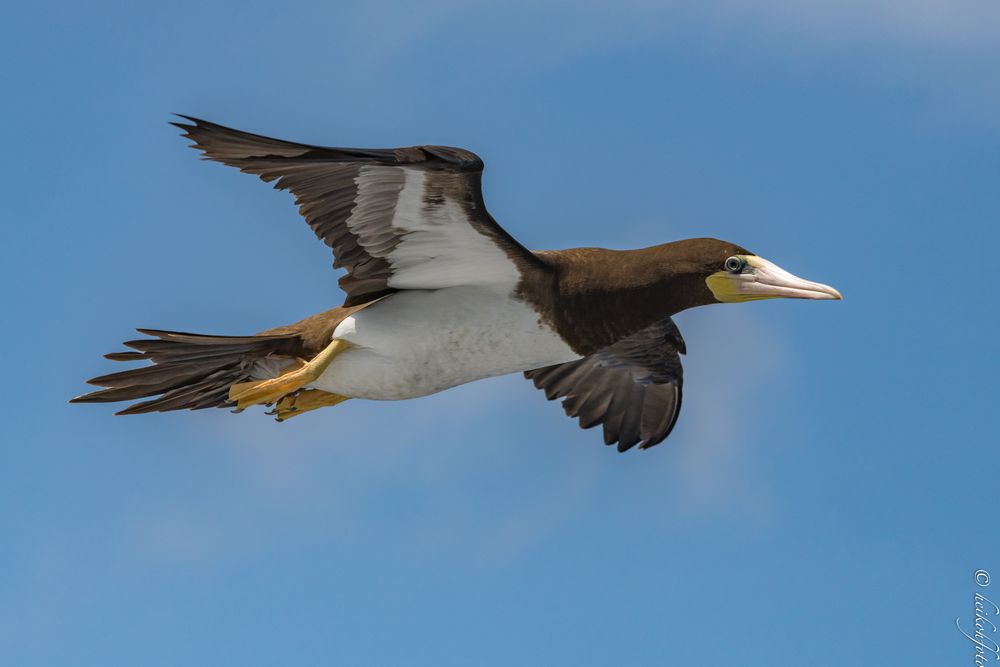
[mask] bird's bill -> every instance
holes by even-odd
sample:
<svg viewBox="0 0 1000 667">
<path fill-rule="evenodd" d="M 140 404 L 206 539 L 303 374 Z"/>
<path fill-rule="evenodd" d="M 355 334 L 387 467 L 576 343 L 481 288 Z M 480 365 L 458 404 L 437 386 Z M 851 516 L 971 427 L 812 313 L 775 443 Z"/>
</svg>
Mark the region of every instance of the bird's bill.
<svg viewBox="0 0 1000 667">
<path fill-rule="evenodd" d="M 739 256 L 747 265 L 741 273 L 732 273 L 721 271 L 711 275 L 707 280 L 708 286 L 719 301 L 726 302 L 737 302 L 773 298 L 794 298 L 824 300 L 843 300 L 842 295 L 831 286 L 806 280 L 788 272 L 769 261 L 754 255 Z"/>
</svg>

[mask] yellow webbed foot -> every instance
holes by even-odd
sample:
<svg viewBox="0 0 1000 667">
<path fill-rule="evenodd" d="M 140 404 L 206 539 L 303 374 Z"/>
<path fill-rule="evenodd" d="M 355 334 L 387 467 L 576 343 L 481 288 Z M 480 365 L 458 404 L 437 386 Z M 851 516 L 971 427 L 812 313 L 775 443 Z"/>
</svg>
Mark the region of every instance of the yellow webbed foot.
<svg viewBox="0 0 1000 667">
<path fill-rule="evenodd" d="M 278 401 L 274 410 L 268 413 L 275 416 L 276 421 L 284 421 L 300 414 L 323 407 L 333 406 L 351 398 L 320 390 L 310 389 L 296 392 L 285 396 Z"/>
</svg>

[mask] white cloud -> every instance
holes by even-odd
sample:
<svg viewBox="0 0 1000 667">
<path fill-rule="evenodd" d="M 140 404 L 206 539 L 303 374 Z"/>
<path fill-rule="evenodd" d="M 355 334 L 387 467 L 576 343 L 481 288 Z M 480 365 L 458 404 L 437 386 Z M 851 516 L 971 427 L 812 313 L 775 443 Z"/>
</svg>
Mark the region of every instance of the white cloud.
<svg viewBox="0 0 1000 667">
<path fill-rule="evenodd" d="M 379 50 L 372 51 L 362 40 L 355 47 L 366 54 L 362 66 L 371 74 L 379 74 L 417 56 L 427 43 L 453 45 L 465 64 L 481 62 L 492 71 L 542 71 L 613 49 L 651 49 L 682 40 L 695 58 L 714 57 L 750 60 L 763 57 L 770 66 L 809 71 L 818 63 L 835 63 L 846 75 L 919 92 L 924 100 L 911 111 L 915 121 L 932 126 L 993 125 L 1000 100 L 993 71 L 1000 52 L 1000 3 L 995 0 L 821 0 L 710 0 L 686 2 L 645 0 L 533 2 L 518 0 L 500 5 L 484 0 L 438 0 L 418 4 L 365 3 L 354 14 L 359 36 L 379 35 Z M 489 30 L 478 36 L 479 25 L 489 25 Z"/>
<path fill-rule="evenodd" d="M 675 506 L 677 519 L 702 520 L 709 517 L 739 515 L 741 519 L 766 523 L 770 515 L 770 495 L 760 469 L 754 463 L 760 452 L 755 450 L 754 414 L 767 406 L 768 387 L 780 381 L 786 364 L 782 337 L 749 307 L 700 308 L 680 315 L 678 321 L 688 341 L 689 353 L 685 363 L 685 423 L 683 447 L 679 448 L 673 472 L 681 500 Z"/>
<path fill-rule="evenodd" d="M 986 44 L 993 46 L 1000 35 L 1000 4 L 986 0 L 876 0 L 872 1 L 854 0 L 798 2 L 794 0 L 765 0 L 754 2 L 743 0 L 717 0 L 703 5 L 706 9 L 713 8 L 722 19 L 738 18 L 762 26 L 770 25 L 789 32 L 798 32 L 800 37 L 816 38 L 825 41 L 836 40 L 852 44 L 859 39 L 875 39 L 886 42 L 907 42 L 932 45 L 944 45 L 961 49 Z"/>
<path fill-rule="evenodd" d="M 992 0 L 823 0 L 710 0 L 686 2 L 647 0 L 622 0 L 613 3 L 600 0 L 537 2 L 522 0 L 505 3 L 502 11 L 489 0 L 434 0 L 414 5 L 410 3 L 367 3 L 358 7 L 354 18 L 367 34 L 379 34 L 382 48 L 402 49 L 421 43 L 435 32 L 439 38 L 458 21 L 464 19 L 516 24 L 518 36 L 544 30 L 551 54 L 567 47 L 585 49 L 639 36 L 667 36 L 677 30 L 700 28 L 735 39 L 747 34 L 782 35 L 814 46 L 818 43 L 856 44 L 860 40 L 872 40 L 884 44 L 899 43 L 942 45 L 962 49 L 985 45 L 995 50 L 1000 33 L 1000 4 Z M 468 37 L 468 30 L 446 36 L 460 46 Z"/>
</svg>

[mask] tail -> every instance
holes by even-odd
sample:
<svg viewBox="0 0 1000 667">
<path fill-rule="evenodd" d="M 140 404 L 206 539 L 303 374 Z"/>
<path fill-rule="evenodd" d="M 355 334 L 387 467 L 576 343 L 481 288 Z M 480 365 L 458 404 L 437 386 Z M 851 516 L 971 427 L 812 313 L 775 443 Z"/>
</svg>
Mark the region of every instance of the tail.
<svg viewBox="0 0 1000 667">
<path fill-rule="evenodd" d="M 104 356 L 113 361 L 152 360 L 153 365 L 110 374 L 87 380 L 88 384 L 106 388 L 71 399 L 71 403 L 91 403 L 125 401 L 158 396 L 154 399 L 134 404 L 116 413 L 120 415 L 188 409 L 196 410 L 213 407 L 229 407 L 234 404 L 227 399 L 230 385 L 250 380 L 254 365 L 266 359 L 293 359 L 304 354 L 303 339 L 300 331 L 270 335 L 265 334 L 239 337 L 205 335 L 147 329 L 137 329 L 149 338 L 124 342 L 125 346 L 137 350 L 111 353 Z"/>
</svg>

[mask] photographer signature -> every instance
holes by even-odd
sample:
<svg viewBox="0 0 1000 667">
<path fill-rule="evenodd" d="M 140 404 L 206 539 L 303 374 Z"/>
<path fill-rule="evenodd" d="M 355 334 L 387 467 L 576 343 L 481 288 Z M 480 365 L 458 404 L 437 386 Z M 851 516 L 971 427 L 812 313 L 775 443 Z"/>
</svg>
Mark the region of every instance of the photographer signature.
<svg viewBox="0 0 1000 667">
<path fill-rule="evenodd" d="M 1000 607 L 978 590 L 974 597 L 974 619 L 971 633 L 962 628 L 960 619 L 956 617 L 956 625 L 961 633 L 975 645 L 975 666 L 982 667 L 992 660 L 1000 661 L 1000 645 L 995 638 L 998 632 L 997 625 L 989 619 L 1000 617 Z M 975 572 L 975 581 L 978 586 L 983 589 L 989 586 L 990 576 L 987 571 L 982 569 Z"/>
</svg>

